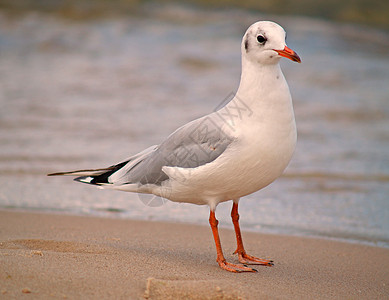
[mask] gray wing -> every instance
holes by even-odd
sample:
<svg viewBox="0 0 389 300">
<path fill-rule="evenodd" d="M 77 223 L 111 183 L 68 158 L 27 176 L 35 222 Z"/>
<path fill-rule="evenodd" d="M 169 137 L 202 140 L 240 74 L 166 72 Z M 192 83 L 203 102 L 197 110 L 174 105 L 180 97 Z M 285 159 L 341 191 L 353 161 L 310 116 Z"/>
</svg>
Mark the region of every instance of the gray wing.
<svg viewBox="0 0 389 300">
<path fill-rule="evenodd" d="M 189 168 L 195 168 L 213 161 L 222 154 L 231 143 L 235 139 L 223 131 L 223 120 L 219 119 L 216 114 L 211 114 L 191 122 L 178 129 L 173 133 L 160 145 L 151 151 L 144 159 L 130 163 L 110 176 L 109 181 L 115 184 L 138 183 L 145 184 L 149 183 L 158 184 L 169 178 L 162 170 L 162 166 L 167 166 Z"/>
</svg>

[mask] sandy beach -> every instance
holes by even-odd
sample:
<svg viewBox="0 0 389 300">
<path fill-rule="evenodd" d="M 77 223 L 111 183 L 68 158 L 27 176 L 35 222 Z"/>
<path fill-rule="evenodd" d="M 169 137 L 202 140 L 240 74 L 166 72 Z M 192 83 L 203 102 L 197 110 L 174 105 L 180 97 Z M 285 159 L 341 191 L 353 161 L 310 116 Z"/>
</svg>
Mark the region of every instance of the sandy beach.
<svg viewBox="0 0 389 300">
<path fill-rule="evenodd" d="M 387 299 L 389 295 L 389 249 L 320 239 L 243 233 L 248 253 L 261 257 L 274 259 L 275 267 L 257 267 L 258 273 L 233 274 L 220 269 L 215 261 L 216 255 L 210 229 L 205 226 L 86 217 L 26 212 L 0 211 L 0 299 L 7 299 L 152 299 L 341 299 Z M 221 238 L 227 260 L 237 262 L 236 257 L 231 254 L 235 249 L 235 238 L 232 230 L 221 229 Z"/>
</svg>

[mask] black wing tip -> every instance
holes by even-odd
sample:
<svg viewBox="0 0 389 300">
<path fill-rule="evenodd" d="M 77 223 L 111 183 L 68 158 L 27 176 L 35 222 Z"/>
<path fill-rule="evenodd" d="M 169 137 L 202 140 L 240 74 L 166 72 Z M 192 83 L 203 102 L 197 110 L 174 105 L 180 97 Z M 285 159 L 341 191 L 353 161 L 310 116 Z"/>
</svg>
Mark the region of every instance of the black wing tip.
<svg viewBox="0 0 389 300">
<path fill-rule="evenodd" d="M 123 162 L 116 165 L 111 166 L 107 168 L 99 169 L 93 169 L 81 170 L 66 172 L 60 172 L 50 173 L 46 176 L 57 176 L 64 175 L 79 176 L 72 180 L 79 182 L 95 185 L 109 184 L 108 177 L 126 165 L 129 161 L 128 160 Z"/>
</svg>

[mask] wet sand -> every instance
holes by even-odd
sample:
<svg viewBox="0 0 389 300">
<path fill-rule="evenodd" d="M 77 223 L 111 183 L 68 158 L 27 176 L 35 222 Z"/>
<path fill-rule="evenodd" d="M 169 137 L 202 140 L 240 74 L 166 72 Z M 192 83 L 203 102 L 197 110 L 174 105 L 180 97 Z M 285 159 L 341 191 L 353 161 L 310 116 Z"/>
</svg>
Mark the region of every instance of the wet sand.
<svg viewBox="0 0 389 300">
<path fill-rule="evenodd" d="M 27 297 L 33 299 L 76 299 L 138 299 L 144 297 L 150 299 L 344 299 L 387 299 L 389 295 L 389 249 L 317 239 L 249 233 L 243 232 L 247 252 L 260 257 L 274 259 L 275 267 L 257 267 L 259 273 L 232 274 L 219 269 L 215 261 L 215 250 L 210 229 L 205 226 L 99 218 L 11 211 L 0 211 L 0 299 L 11 299 Z M 221 229 L 221 238 L 226 258 L 233 263 L 237 259 L 231 254 L 235 248 L 234 231 Z"/>
</svg>

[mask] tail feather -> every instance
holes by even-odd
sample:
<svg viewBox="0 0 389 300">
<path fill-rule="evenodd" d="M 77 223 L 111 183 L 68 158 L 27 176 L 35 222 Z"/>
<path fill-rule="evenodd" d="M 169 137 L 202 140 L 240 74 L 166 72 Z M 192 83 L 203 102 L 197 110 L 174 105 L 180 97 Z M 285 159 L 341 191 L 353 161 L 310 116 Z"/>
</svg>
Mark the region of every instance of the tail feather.
<svg viewBox="0 0 389 300">
<path fill-rule="evenodd" d="M 128 160 L 123 162 L 106 168 L 96 169 L 92 169 L 80 170 L 65 172 L 59 172 L 47 174 L 47 176 L 78 176 L 74 180 L 79 182 L 91 184 L 96 185 L 108 184 L 108 177 L 128 163 Z"/>
<path fill-rule="evenodd" d="M 47 176 L 63 176 L 61 175 L 70 176 L 79 176 L 73 180 L 94 185 L 100 185 L 104 182 L 105 183 L 107 183 L 107 179 L 109 175 L 110 175 L 118 169 L 118 168 L 117 164 L 116 166 L 112 166 L 107 168 L 97 169 L 90 169 L 73 171 L 65 172 L 59 172 L 47 174 Z M 98 182 L 100 181 L 96 180 L 103 177 L 104 178 L 103 182 Z"/>
<path fill-rule="evenodd" d="M 123 162 L 105 169 L 104 171 L 96 174 L 91 174 L 81 175 L 80 173 L 81 176 L 74 179 L 76 181 L 92 184 L 96 185 L 109 184 L 108 177 L 120 169 L 130 161 L 125 161 Z"/>
<path fill-rule="evenodd" d="M 102 174 L 113 169 L 114 167 L 115 166 L 111 166 L 111 167 L 99 169 L 90 169 L 71 171 L 63 172 L 59 172 L 47 174 L 47 176 L 64 176 L 62 175 L 69 176 L 97 176 Z"/>
<path fill-rule="evenodd" d="M 65 172 L 59 172 L 47 174 L 47 176 L 59 176 L 63 175 L 72 176 L 77 176 L 74 180 L 79 182 L 102 186 L 105 185 L 107 186 L 112 185 L 112 181 L 109 181 L 109 177 L 116 172 L 125 167 L 124 173 L 129 172 L 132 168 L 138 164 L 156 150 L 158 146 L 155 145 L 150 147 L 120 163 L 106 168 L 96 169 L 90 169 L 80 170 Z M 123 176 L 123 174 L 120 175 Z"/>
</svg>

